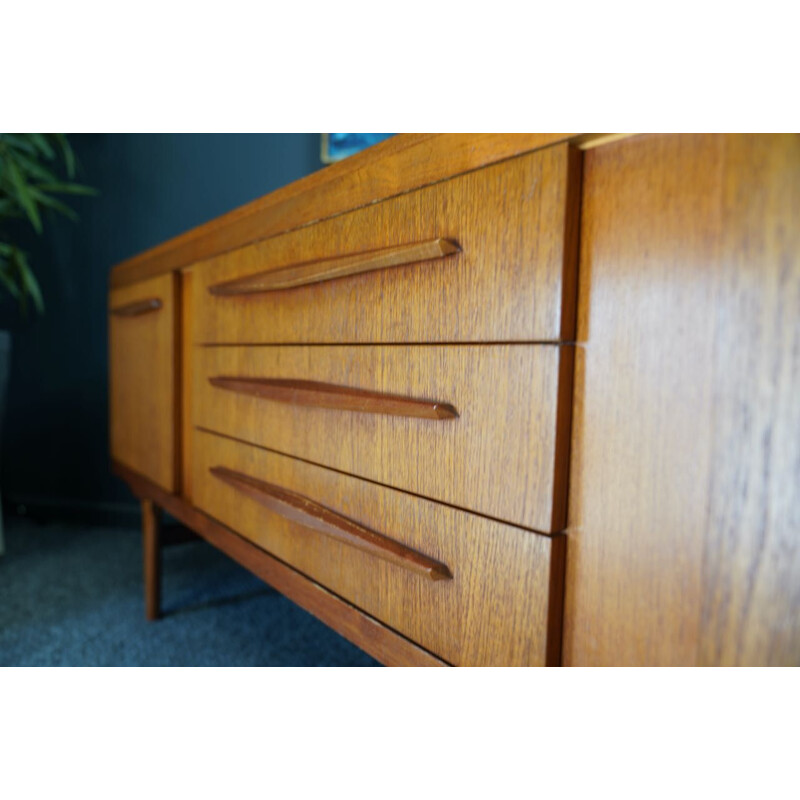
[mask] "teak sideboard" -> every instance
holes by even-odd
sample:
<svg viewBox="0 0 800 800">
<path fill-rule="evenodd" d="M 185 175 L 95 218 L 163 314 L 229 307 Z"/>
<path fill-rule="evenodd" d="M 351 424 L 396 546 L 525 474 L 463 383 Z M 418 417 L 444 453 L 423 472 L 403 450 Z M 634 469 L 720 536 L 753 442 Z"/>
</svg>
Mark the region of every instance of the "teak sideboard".
<svg viewBox="0 0 800 800">
<path fill-rule="evenodd" d="M 113 467 L 142 501 L 146 615 L 160 614 L 159 510 L 164 510 L 379 660 L 390 665 L 797 665 L 800 656 L 800 137 L 795 135 L 401 134 L 116 266 L 109 281 L 110 432 Z"/>
</svg>

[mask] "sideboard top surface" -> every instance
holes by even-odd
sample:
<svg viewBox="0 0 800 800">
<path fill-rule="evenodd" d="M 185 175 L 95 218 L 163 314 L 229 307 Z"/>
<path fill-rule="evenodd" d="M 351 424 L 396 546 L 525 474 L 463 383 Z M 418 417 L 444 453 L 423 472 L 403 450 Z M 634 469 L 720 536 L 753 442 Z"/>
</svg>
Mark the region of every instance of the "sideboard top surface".
<svg viewBox="0 0 800 800">
<path fill-rule="evenodd" d="M 110 275 L 110 287 L 120 287 L 184 267 L 245 245 L 449 178 L 518 155 L 565 141 L 585 142 L 588 135 L 559 133 L 489 134 L 447 134 L 399 134 L 342 161 L 331 165 L 180 235 L 116 265 Z"/>
</svg>

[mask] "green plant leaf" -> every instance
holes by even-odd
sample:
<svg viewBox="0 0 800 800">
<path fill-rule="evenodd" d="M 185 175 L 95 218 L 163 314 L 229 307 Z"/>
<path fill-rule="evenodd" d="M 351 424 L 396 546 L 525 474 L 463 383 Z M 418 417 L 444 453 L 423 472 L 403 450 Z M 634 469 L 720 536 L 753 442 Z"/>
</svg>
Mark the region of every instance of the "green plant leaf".
<svg viewBox="0 0 800 800">
<path fill-rule="evenodd" d="M 54 173 L 43 166 L 37 161 L 22 154 L 18 153 L 14 155 L 14 159 L 19 166 L 31 177 L 39 181 L 50 182 L 55 182 L 58 180 Z"/>
<path fill-rule="evenodd" d="M 22 270 L 20 264 L 21 253 L 15 247 L 11 259 L 11 269 L 10 274 L 17 287 L 17 298 L 23 316 L 27 314 L 28 301 L 27 294 L 24 288 L 22 274 Z"/>
<path fill-rule="evenodd" d="M 0 219 L 12 217 L 27 218 L 38 234 L 42 232 L 42 208 L 50 208 L 73 220 L 77 220 L 77 214 L 69 205 L 54 195 L 97 195 L 97 191 L 91 187 L 71 182 L 77 167 L 76 158 L 65 134 L 0 134 Z M 0 242 L 0 293 L 4 288 L 17 302 L 24 315 L 32 304 L 40 313 L 45 309 L 40 285 L 29 264 L 27 254 L 6 240 Z M 61 158 L 69 178 L 62 180 Z"/>
<path fill-rule="evenodd" d="M 29 187 L 30 192 L 36 201 L 42 205 L 53 209 L 57 211 L 73 221 L 77 221 L 79 218 L 76 212 L 70 207 L 53 197 L 42 192 L 36 187 Z"/>
<path fill-rule="evenodd" d="M 65 134 L 61 133 L 51 135 L 61 152 L 66 168 L 67 174 L 70 179 L 74 178 L 76 167 L 76 160 L 71 146 Z"/>
<path fill-rule="evenodd" d="M 0 199 L 0 217 L 15 218 L 23 217 L 24 215 L 20 210 L 18 204 L 12 200 L 8 199 Z"/>
<path fill-rule="evenodd" d="M 20 301 L 20 290 L 14 278 L 10 263 L 0 259 L 0 283 L 2 283 L 15 300 Z"/>
<path fill-rule="evenodd" d="M 25 211 L 32 225 L 37 233 L 41 233 L 42 229 L 41 220 L 36 204 L 26 183 L 15 161 L 9 159 L 8 164 L 9 177 L 17 195 L 17 199 L 20 205 Z"/>
<path fill-rule="evenodd" d="M 36 151 L 35 146 L 28 139 L 28 135 L 24 134 L 11 134 L 5 133 L 0 135 L 0 141 L 6 143 L 12 147 L 30 154 L 34 155 Z"/>
<path fill-rule="evenodd" d="M 45 136 L 39 133 L 32 133 L 28 135 L 38 151 L 44 155 L 48 160 L 52 160 L 55 156 L 55 153 L 53 149 L 50 145 Z"/>
<path fill-rule="evenodd" d="M 32 300 L 35 307 L 41 314 L 44 310 L 44 304 L 39 284 L 28 263 L 26 254 L 20 249 L 15 247 L 11 257 L 11 262 L 16 275 L 19 294 L 18 299 L 23 314 L 27 313 L 28 297 Z"/>
<path fill-rule="evenodd" d="M 29 266 L 25 255 L 21 250 L 16 250 L 18 261 L 18 265 L 22 282 L 23 289 L 32 299 L 35 307 L 40 314 L 44 312 L 44 306 L 43 299 L 38 281 Z"/>
<path fill-rule="evenodd" d="M 39 183 L 36 188 L 48 192 L 53 192 L 69 194 L 95 196 L 99 194 L 98 190 L 91 187 L 80 184 L 56 182 L 49 182 L 45 183 Z"/>
</svg>

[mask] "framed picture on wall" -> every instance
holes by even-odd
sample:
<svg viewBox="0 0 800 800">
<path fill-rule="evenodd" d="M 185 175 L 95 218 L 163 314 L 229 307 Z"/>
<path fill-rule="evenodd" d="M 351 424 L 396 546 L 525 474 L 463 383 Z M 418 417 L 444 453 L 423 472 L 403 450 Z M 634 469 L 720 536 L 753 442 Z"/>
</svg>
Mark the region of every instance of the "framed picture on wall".
<svg viewBox="0 0 800 800">
<path fill-rule="evenodd" d="M 321 160 L 325 163 L 333 163 L 349 156 L 388 138 L 395 134 L 389 133 L 323 133 L 321 144 Z"/>
</svg>

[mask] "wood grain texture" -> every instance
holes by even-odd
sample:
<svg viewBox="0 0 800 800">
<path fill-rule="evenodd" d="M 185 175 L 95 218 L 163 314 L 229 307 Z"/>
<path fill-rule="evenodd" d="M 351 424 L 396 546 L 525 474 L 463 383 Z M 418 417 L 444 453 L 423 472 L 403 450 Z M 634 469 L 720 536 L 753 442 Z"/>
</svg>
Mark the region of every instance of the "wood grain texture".
<svg viewBox="0 0 800 800">
<path fill-rule="evenodd" d="M 425 242 L 389 247 L 374 251 L 318 260 L 302 264 L 292 265 L 275 270 L 269 270 L 224 283 L 210 286 L 209 293 L 216 296 L 232 296 L 282 290 L 333 280 L 383 269 L 439 259 L 460 251 L 458 245 L 446 239 L 439 238 Z"/>
<path fill-rule="evenodd" d="M 309 498 L 287 489 L 217 465 L 209 470 L 212 475 L 269 510 L 304 528 L 329 536 L 335 540 L 432 580 L 447 580 L 453 578 L 446 566 L 387 537 L 368 529 Z"/>
<path fill-rule="evenodd" d="M 800 665 L 800 297 L 800 137 L 758 135 L 694 136 L 639 136 L 585 153 L 577 362 L 573 432 L 564 648 L 564 664 Z"/>
<path fill-rule="evenodd" d="M 192 409 L 193 350 L 192 343 L 193 316 L 192 295 L 192 272 L 190 268 L 181 271 L 177 277 L 180 295 L 179 343 L 180 361 L 179 370 L 180 392 L 180 448 L 179 452 L 180 464 L 180 494 L 187 500 L 192 501 L 191 470 L 193 430 Z"/>
<path fill-rule="evenodd" d="M 573 138 L 578 134 L 401 134 L 278 190 L 117 265 L 111 275 L 111 285 L 118 287 L 171 271 L 289 230 L 391 197 L 515 156 Z"/>
<path fill-rule="evenodd" d="M 210 259 L 194 266 L 195 343 L 251 344 L 262 343 L 405 343 L 573 340 L 574 332 L 575 281 L 580 154 L 564 144 L 471 173 Z M 209 295 L 210 288 L 269 270 L 281 271 L 291 265 L 444 237 L 459 244 L 461 251 L 445 258 L 379 270 L 293 289 L 231 297 Z"/>
<path fill-rule="evenodd" d="M 143 556 L 144 591 L 145 605 L 145 615 L 147 620 L 152 621 L 158 619 L 160 615 L 161 595 L 161 563 L 160 540 L 160 511 L 150 499 L 142 499 L 141 504 Z"/>
<path fill-rule="evenodd" d="M 137 498 L 151 500 L 204 539 L 333 629 L 387 666 L 448 666 L 447 664 L 281 562 L 224 526 L 202 513 L 178 496 L 167 492 L 141 475 L 114 461 L 112 466 L 116 474 L 126 481 Z"/>
<path fill-rule="evenodd" d="M 241 394 L 302 407 L 312 407 L 427 419 L 452 419 L 459 415 L 451 405 L 433 401 L 426 401 L 314 381 L 290 380 L 283 379 L 213 376 L 208 379 L 211 386 Z"/>
<path fill-rule="evenodd" d="M 128 287 L 109 292 L 109 309 L 121 308 L 156 297 L 163 305 L 157 312 L 125 316 L 109 315 L 110 401 L 110 442 L 112 457 L 170 491 L 176 490 L 178 478 L 177 420 L 176 407 L 178 400 L 175 326 L 177 318 L 175 280 L 174 275 L 165 275 Z"/>
<path fill-rule="evenodd" d="M 569 409 L 569 397 L 559 385 L 559 376 L 571 372 L 572 347 L 551 345 L 468 346 L 359 346 L 196 347 L 194 355 L 193 416 L 195 425 L 233 437 L 546 533 L 563 530 L 564 524 L 568 440 L 565 429 L 558 426 L 559 401 Z M 208 377 L 230 375 L 256 379 L 266 375 L 292 381 L 314 380 L 386 394 L 434 400 L 446 398 L 459 413 L 457 419 L 431 420 L 288 405 L 209 386 Z"/>
<path fill-rule="evenodd" d="M 450 663 L 461 665 L 544 665 L 553 647 L 551 640 L 560 638 L 560 619 L 553 619 L 550 603 L 550 583 L 553 558 L 561 569 L 563 537 L 541 536 L 288 457 L 199 431 L 196 435 L 193 483 L 199 508 L 290 565 Z M 275 484 L 314 500 L 450 568 L 452 580 L 433 581 L 300 526 L 214 478 L 209 469 L 217 465 Z"/>
</svg>

